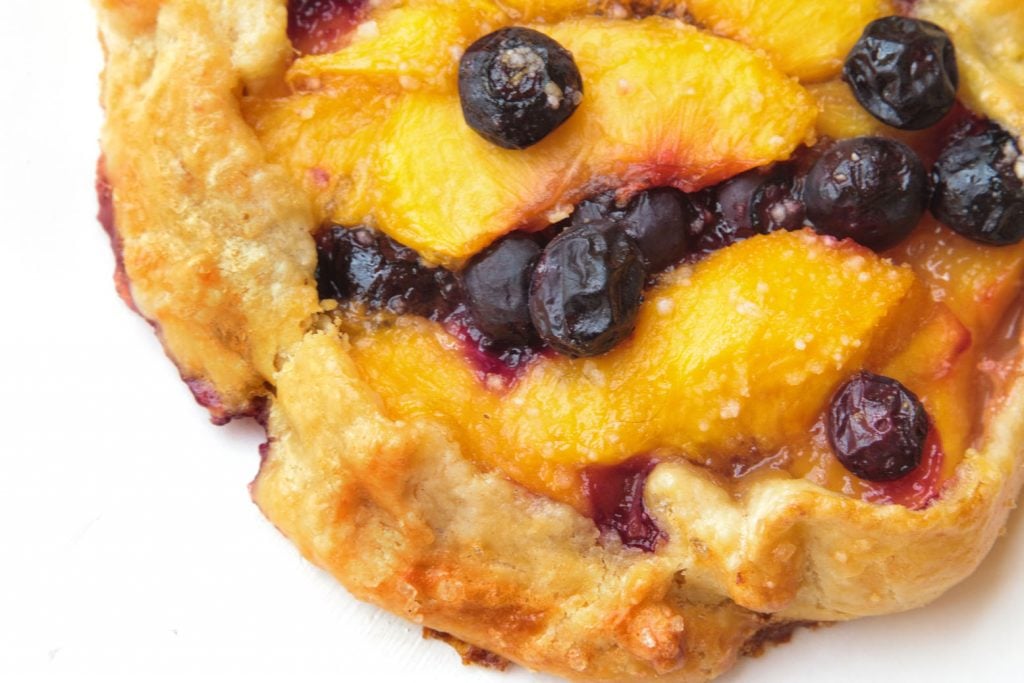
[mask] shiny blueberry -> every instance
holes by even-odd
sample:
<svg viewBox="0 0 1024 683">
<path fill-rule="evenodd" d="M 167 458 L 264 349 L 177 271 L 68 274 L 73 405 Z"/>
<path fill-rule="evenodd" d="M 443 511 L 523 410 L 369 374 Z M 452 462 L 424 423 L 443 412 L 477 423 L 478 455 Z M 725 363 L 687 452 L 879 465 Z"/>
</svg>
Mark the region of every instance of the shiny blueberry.
<svg viewBox="0 0 1024 683">
<path fill-rule="evenodd" d="M 685 195 L 674 188 L 662 187 L 641 192 L 631 200 L 619 222 L 620 228 L 636 241 L 651 273 L 659 272 L 675 264 L 687 254 L 689 241 L 686 227 L 692 210 Z"/>
<path fill-rule="evenodd" d="M 915 153 L 900 141 L 880 137 L 861 137 L 841 141 L 833 145 L 812 166 L 805 181 L 804 198 L 808 218 L 818 232 L 841 238 L 850 238 L 865 246 L 879 251 L 898 244 L 911 232 L 920 219 L 928 203 L 929 180 L 923 165 Z"/>
<path fill-rule="evenodd" d="M 537 31 L 520 27 L 508 27 L 489 34 L 473 43 L 464 54 L 459 64 L 458 85 L 464 118 L 471 128 L 493 144 L 510 149 L 522 149 L 537 143 L 570 117 L 581 101 L 583 92 L 581 76 L 570 52 L 549 37 Z"/>
<path fill-rule="evenodd" d="M 429 267 L 422 263 L 416 252 L 396 242 L 384 234 L 363 227 L 349 228 L 332 224 L 322 231 L 316 237 L 318 256 L 317 279 L 320 298 L 360 302 L 372 310 L 387 310 L 399 314 L 410 313 L 438 320 L 450 311 L 457 287 L 454 276 L 446 269 Z"/>
<path fill-rule="evenodd" d="M 932 213 L 941 221 L 957 232 L 975 241 L 993 245 L 1008 245 L 1020 242 L 1024 235 L 1024 162 L 1012 137 L 995 123 L 985 122 L 980 127 L 954 139 L 942 152 L 933 169 L 935 192 L 932 202 Z"/>
<path fill-rule="evenodd" d="M 832 399 L 827 415 L 827 435 L 837 458 L 853 474 L 868 481 L 881 482 L 899 479 L 916 469 L 920 463 L 930 422 L 919 399 L 897 380 L 862 371 L 842 386 Z"/>
<path fill-rule="evenodd" d="M 543 251 L 532 276 L 530 294 L 530 309 L 533 322 L 541 338 L 558 352 L 575 357 L 595 356 L 607 352 L 632 333 L 642 298 L 642 291 L 646 276 L 643 256 L 634 240 L 621 231 L 587 225 L 568 230 L 551 241 Z"/>
<path fill-rule="evenodd" d="M 617 206 L 613 192 L 596 195 L 580 202 L 572 215 L 571 225 L 578 228 L 587 225 L 623 231 L 635 240 L 643 255 L 650 274 L 658 273 L 677 263 L 687 255 L 690 235 L 688 227 L 694 218 L 695 209 L 688 196 L 673 188 L 661 187 L 640 192 L 624 207 Z"/>
<path fill-rule="evenodd" d="M 501 239 L 472 259 L 462 272 L 462 281 L 467 303 L 477 327 L 495 341 L 507 344 L 531 344 L 537 339 L 530 316 L 529 303 L 529 288 L 532 271 L 542 249 L 530 235 L 514 233 Z"/>
<path fill-rule="evenodd" d="M 958 82 L 958 72 L 954 47 L 944 30 L 931 22 L 899 16 L 889 16 L 871 22 L 846 58 L 843 74 L 860 104 L 871 114 L 888 125 L 907 130 L 918 130 L 932 126 L 950 111 L 955 101 Z"/>
<path fill-rule="evenodd" d="M 614 192 L 610 191 L 589 197 L 579 202 L 575 208 L 570 221 L 572 227 L 582 227 L 589 224 L 604 226 L 609 226 L 621 220 L 625 212 L 623 207 L 617 205 Z"/>
<path fill-rule="evenodd" d="M 699 255 L 706 255 L 758 234 L 765 234 L 779 230 L 794 230 L 805 226 L 806 210 L 802 195 L 802 179 L 814 157 L 810 152 L 799 153 L 792 161 L 749 170 L 702 191 L 686 195 L 688 204 L 688 229 L 692 251 Z"/>
<path fill-rule="evenodd" d="M 734 227 L 739 234 L 764 234 L 778 230 L 794 230 L 804 226 L 805 208 L 796 190 L 795 180 L 788 165 L 780 164 L 771 167 L 754 169 L 743 173 L 721 184 L 717 191 L 718 202 L 723 219 Z"/>
<path fill-rule="evenodd" d="M 691 208 L 687 229 L 693 254 L 697 256 L 706 256 L 725 247 L 753 236 L 755 234 L 752 228 L 724 220 L 718 198 L 718 192 L 723 185 L 718 185 L 687 195 Z"/>
</svg>

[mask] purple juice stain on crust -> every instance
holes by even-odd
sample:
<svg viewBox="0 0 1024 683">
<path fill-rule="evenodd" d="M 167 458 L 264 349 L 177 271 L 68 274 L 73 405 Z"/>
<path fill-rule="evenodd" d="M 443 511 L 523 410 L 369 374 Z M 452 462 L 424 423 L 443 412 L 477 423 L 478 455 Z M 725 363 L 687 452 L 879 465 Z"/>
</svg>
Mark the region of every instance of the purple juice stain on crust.
<svg viewBox="0 0 1024 683">
<path fill-rule="evenodd" d="M 114 279 L 116 289 L 120 297 L 132 311 L 139 313 L 130 291 L 129 281 L 125 268 L 123 253 L 123 242 L 116 228 L 116 218 L 113 200 L 113 190 L 107 173 L 105 157 L 101 155 L 97 163 L 95 186 L 98 203 L 98 211 L 97 218 L 104 230 L 108 236 L 115 259 L 115 266 Z"/>
<path fill-rule="evenodd" d="M 141 317 L 151 326 L 166 349 L 160 327 L 157 322 L 142 315 L 135 303 L 130 290 L 130 283 L 125 267 L 123 255 L 123 241 L 117 229 L 112 186 L 107 173 L 105 159 L 102 155 L 98 160 L 95 184 L 98 202 L 98 210 L 97 219 L 108 236 L 115 259 L 115 269 L 114 278 L 116 289 L 120 297 L 130 309 Z M 182 379 L 189 388 L 198 403 L 209 411 L 213 423 L 221 427 L 235 419 L 251 417 L 265 427 L 268 404 L 265 397 L 255 396 L 243 410 L 231 410 L 226 407 L 219 394 L 207 380 L 187 377 L 182 374 Z M 168 356 L 177 366 L 177 361 L 168 352 Z"/>
<path fill-rule="evenodd" d="M 97 218 L 104 230 L 113 239 L 115 234 L 114 229 L 114 214 L 112 194 L 112 189 L 106 171 L 105 157 L 101 156 L 97 162 L 95 186 L 99 206 Z"/>
<path fill-rule="evenodd" d="M 591 507 L 590 515 L 598 527 L 603 532 L 615 531 L 625 546 L 653 552 L 667 537 L 649 514 L 644 502 L 644 489 L 648 476 L 659 462 L 652 457 L 638 456 L 617 465 L 588 467 L 582 472 L 583 486 Z"/>
<path fill-rule="evenodd" d="M 207 380 L 196 378 L 189 379 L 187 377 L 184 381 L 192 393 L 197 403 L 208 410 L 211 416 L 211 421 L 216 425 L 221 426 L 230 422 L 234 417 L 229 410 L 225 407 L 219 394 Z"/>
<path fill-rule="evenodd" d="M 197 403 L 210 413 L 211 422 L 219 427 L 225 425 L 236 419 L 253 418 L 261 425 L 266 426 L 269 405 L 267 399 L 261 396 L 253 397 L 243 410 L 231 410 L 224 403 L 220 395 L 209 381 L 199 378 L 187 378 L 183 376 L 182 378 L 192 393 Z"/>
<path fill-rule="evenodd" d="M 363 18 L 366 0 L 288 0 L 288 35 L 297 51 L 303 54 L 321 54 L 337 50 L 343 37 Z"/>
</svg>

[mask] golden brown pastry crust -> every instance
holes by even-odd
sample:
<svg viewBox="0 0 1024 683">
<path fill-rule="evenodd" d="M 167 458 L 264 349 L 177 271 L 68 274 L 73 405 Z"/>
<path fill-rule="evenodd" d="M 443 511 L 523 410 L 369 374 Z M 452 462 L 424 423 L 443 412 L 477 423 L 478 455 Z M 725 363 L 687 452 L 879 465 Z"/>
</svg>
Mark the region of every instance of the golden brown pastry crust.
<svg viewBox="0 0 1024 683">
<path fill-rule="evenodd" d="M 345 339 L 319 314 L 310 231 L 314 211 L 282 170 L 268 163 L 255 136 L 238 113 L 238 97 L 281 74 L 289 54 L 284 0 L 98 0 L 101 31 L 107 54 L 103 101 L 108 115 L 103 142 L 130 292 L 140 312 L 154 323 L 183 376 L 216 390 L 222 415 L 249 411 L 256 400 L 268 399 L 269 447 L 252 492 L 258 505 L 308 559 L 330 571 L 356 596 L 528 666 L 583 680 L 705 680 L 724 671 L 760 630 L 793 620 L 840 620 L 913 608 L 925 604 L 972 572 L 1001 530 L 1024 476 L 1024 378 L 1016 379 L 986 420 L 979 448 L 966 454 L 954 480 L 937 503 L 922 511 L 870 504 L 825 490 L 805 480 L 764 480 L 736 499 L 698 468 L 675 462 L 658 465 L 647 483 L 646 504 L 670 539 L 653 554 L 599 542 L 593 522 L 566 506 L 533 495 L 499 475 L 478 470 L 438 423 L 390 421 L 347 351 Z M 1020 135 L 1020 107 L 992 114 Z M 940 19 L 947 3 L 934 0 L 920 11 Z"/>
<path fill-rule="evenodd" d="M 271 0 L 236 2 L 174 2 L 105 0 L 98 3 L 102 38 L 107 54 L 102 101 L 107 115 L 103 144 L 124 265 L 136 307 L 155 325 L 185 379 L 206 383 L 218 393 L 226 414 L 248 412 L 254 399 L 267 393 L 263 383 L 274 376 L 278 352 L 300 340 L 319 304 L 312 278 L 316 253 L 307 235 L 312 213 L 305 199 L 279 170 L 265 163 L 262 148 L 238 113 L 238 94 L 280 69 L 291 50 L 285 36 L 286 4 Z"/>
</svg>

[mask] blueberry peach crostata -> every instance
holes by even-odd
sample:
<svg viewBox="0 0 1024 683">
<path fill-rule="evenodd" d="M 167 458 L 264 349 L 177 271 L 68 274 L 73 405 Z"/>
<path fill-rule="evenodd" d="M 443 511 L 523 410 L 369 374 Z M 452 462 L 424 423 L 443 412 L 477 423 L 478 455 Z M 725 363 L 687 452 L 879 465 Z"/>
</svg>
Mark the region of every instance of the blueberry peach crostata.
<svg viewBox="0 0 1024 683">
<path fill-rule="evenodd" d="M 1024 249 L 1024 6 L 1017 0 L 678 0 L 291 0 L 96 0 L 105 50 L 101 217 L 116 251 L 118 292 L 153 325 L 196 397 L 218 423 L 254 415 L 268 430 L 252 497 L 274 525 L 353 594 L 444 635 L 470 657 L 515 662 L 572 679 L 706 681 L 801 626 L 923 606 L 973 571 L 999 534 L 1022 482 L 1024 391 L 1018 348 Z"/>
</svg>

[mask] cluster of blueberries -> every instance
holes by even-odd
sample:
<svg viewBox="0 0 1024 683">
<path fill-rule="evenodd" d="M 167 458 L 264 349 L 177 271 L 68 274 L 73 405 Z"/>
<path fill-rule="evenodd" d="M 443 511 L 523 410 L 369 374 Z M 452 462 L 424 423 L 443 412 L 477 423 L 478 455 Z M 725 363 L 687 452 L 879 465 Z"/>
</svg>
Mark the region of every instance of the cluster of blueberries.
<svg viewBox="0 0 1024 683">
<path fill-rule="evenodd" d="M 415 252 L 370 229 L 330 226 L 318 235 L 320 296 L 360 302 L 370 308 L 445 320 L 457 310 L 468 310 L 473 325 L 496 347 L 546 347 L 575 358 L 605 354 L 632 333 L 646 284 L 660 271 L 753 235 L 811 225 L 817 232 L 855 241 L 878 252 L 902 242 L 929 208 L 940 221 L 970 239 L 993 245 L 1013 244 L 1024 238 L 1024 186 L 1020 177 L 1020 153 L 1011 135 L 992 122 L 968 117 L 949 137 L 930 174 L 912 148 L 892 138 L 870 136 L 844 140 L 801 151 L 790 161 L 749 171 L 716 186 L 689 195 L 668 187 L 641 191 L 622 207 L 611 192 L 582 201 L 569 218 L 539 233 L 510 233 L 470 260 L 459 273 L 424 265 Z M 459 91 L 466 123 L 487 140 L 506 149 L 522 149 L 538 142 L 569 118 L 583 98 L 583 84 L 571 54 L 551 38 L 530 29 L 510 27 L 485 36 L 468 48 L 459 66 Z M 861 105 L 879 120 L 900 129 L 917 130 L 938 124 L 955 106 L 958 75 L 953 45 L 943 29 L 926 21 L 888 16 L 870 23 L 846 60 L 843 75 Z M 838 457 L 856 475 L 874 482 L 900 478 L 919 464 L 929 421 L 919 400 L 896 380 L 861 372 L 834 396 L 826 427 Z"/>
</svg>

